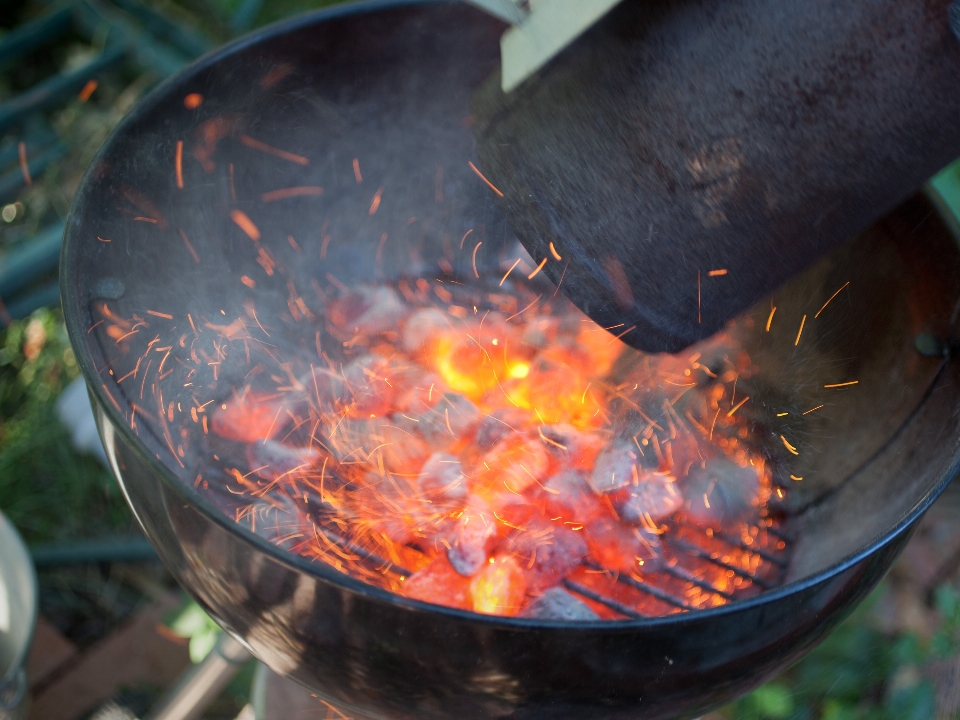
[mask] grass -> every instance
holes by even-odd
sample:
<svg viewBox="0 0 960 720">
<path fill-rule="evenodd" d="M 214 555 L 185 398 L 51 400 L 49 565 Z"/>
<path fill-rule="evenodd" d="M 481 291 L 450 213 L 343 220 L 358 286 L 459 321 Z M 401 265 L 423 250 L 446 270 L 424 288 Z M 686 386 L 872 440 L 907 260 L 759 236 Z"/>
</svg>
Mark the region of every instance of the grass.
<svg viewBox="0 0 960 720">
<path fill-rule="evenodd" d="M 886 590 L 883 586 L 819 646 L 780 677 L 722 710 L 719 715 L 728 720 L 932 720 L 937 716 L 936 677 L 938 668 L 960 652 L 960 592 L 945 584 L 936 592 L 937 630 L 931 635 L 925 636 L 915 632 L 885 633 L 878 628 L 873 616 L 874 608 Z"/>
<path fill-rule="evenodd" d="M 23 321 L 14 322 L 0 334 L 0 508 L 18 528 L 28 544 L 46 543 L 134 532 L 134 522 L 117 485 L 99 462 L 91 457 L 77 454 L 71 446 L 69 434 L 56 417 L 55 401 L 59 393 L 79 372 L 65 330 L 59 310 L 42 309 Z"/>
</svg>

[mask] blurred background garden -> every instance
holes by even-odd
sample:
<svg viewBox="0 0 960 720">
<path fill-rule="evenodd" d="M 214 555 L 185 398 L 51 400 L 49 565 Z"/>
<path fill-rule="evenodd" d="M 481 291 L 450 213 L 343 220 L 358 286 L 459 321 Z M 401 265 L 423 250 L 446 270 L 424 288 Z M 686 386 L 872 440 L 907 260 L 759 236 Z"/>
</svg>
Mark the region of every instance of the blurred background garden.
<svg viewBox="0 0 960 720">
<path fill-rule="evenodd" d="M 94 453 L 81 452 L 59 417 L 58 397 L 80 374 L 65 332 L 58 299 L 56 262 L 60 232 L 82 174 L 110 130 L 157 82 L 202 53 L 256 27 L 290 15 L 332 3 L 319 0 L 87 0 L 57 3 L 11 0 L 0 11 L 0 507 L 20 531 L 38 564 L 43 629 L 38 637 L 60 644 L 62 661 L 32 678 L 35 697 L 63 686 L 93 651 L 104 652 L 141 616 L 158 620 L 143 626 L 179 650 L 167 669 L 107 679 L 94 708 L 63 718 L 96 717 L 107 702 L 140 715 L 156 699 L 178 664 L 199 660 L 212 646 L 217 627 L 181 594 L 147 547 L 116 483 Z M 960 488 L 949 489 L 925 519 L 906 553 L 873 596 L 805 659 L 755 692 L 710 717 L 731 720 L 940 720 L 960 717 Z M 237 676 L 205 718 L 235 718 L 247 704 L 253 666 Z M 935 179 L 933 188 L 960 215 L 960 167 L 954 165 Z"/>
</svg>

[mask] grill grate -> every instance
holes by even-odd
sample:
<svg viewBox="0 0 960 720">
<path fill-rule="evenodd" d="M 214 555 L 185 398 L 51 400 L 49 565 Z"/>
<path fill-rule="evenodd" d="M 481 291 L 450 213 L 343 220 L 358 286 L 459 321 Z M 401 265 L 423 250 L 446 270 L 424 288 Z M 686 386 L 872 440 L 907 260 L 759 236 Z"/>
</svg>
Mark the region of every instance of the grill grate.
<svg viewBox="0 0 960 720">
<path fill-rule="evenodd" d="M 698 561 L 706 563 L 755 585 L 763 592 L 781 584 L 786 571 L 793 538 L 776 526 L 774 521 L 768 520 L 769 525 L 756 530 L 770 536 L 776 551 L 753 546 L 759 542 L 755 539 L 750 543 L 726 533 L 712 533 L 688 524 L 679 523 L 672 529 L 684 531 L 685 537 L 667 537 L 664 541 L 664 563 L 659 569 L 649 574 L 649 580 L 641 580 L 621 573 L 615 577 L 616 582 L 653 598 L 678 610 L 685 612 L 698 609 L 694 604 L 661 586 L 663 578 L 672 578 L 728 602 L 734 598 L 733 594 L 720 588 L 683 566 L 684 561 Z M 315 529 L 330 542 L 354 554 L 369 567 L 401 577 L 409 577 L 412 572 L 349 541 L 333 530 L 319 526 Z M 576 580 L 568 578 L 559 583 L 567 590 L 627 618 L 642 619 L 663 615 L 645 613 Z M 747 553 L 755 555 L 768 566 L 760 568 L 769 572 L 751 572 L 723 559 L 732 552 Z M 607 573 L 602 567 L 587 558 L 581 566 L 592 573 Z M 721 545 L 711 552 L 685 538 L 691 535 L 697 536 L 704 544 Z"/>
</svg>

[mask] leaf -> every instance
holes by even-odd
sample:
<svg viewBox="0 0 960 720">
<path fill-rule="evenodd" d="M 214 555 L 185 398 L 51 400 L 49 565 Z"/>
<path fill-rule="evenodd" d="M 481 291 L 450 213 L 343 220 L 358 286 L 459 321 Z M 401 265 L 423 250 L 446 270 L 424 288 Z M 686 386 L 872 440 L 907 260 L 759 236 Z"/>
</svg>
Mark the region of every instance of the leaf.
<svg viewBox="0 0 960 720">
<path fill-rule="evenodd" d="M 821 720 L 859 720 L 855 705 L 839 700 L 829 700 L 824 705 Z"/>
<path fill-rule="evenodd" d="M 920 639 L 916 634 L 910 633 L 899 638 L 894 645 L 893 652 L 897 665 L 901 666 L 908 665 L 922 665 L 926 658 L 923 645 Z"/>
<path fill-rule="evenodd" d="M 189 645 L 189 654 L 192 662 L 196 664 L 200 662 L 213 650 L 220 632 L 219 628 L 215 629 L 207 628 L 191 637 Z"/>
<path fill-rule="evenodd" d="M 174 619 L 169 626 L 172 631 L 179 636 L 185 638 L 191 638 L 205 630 L 211 622 L 205 612 L 195 602 L 190 602 Z"/>
<path fill-rule="evenodd" d="M 956 634 L 948 631 L 945 627 L 935 633 L 931 641 L 931 649 L 934 655 L 940 658 L 948 658 L 957 653 L 958 649 L 958 644 Z"/>
<path fill-rule="evenodd" d="M 771 682 L 755 690 L 750 696 L 755 707 L 760 716 L 777 720 L 785 719 L 793 712 L 794 706 L 793 699 L 789 688 L 782 684 Z"/>
<path fill-rule="evenodd" d="M 189 653 L 192 661 L 199 664 L 213 648 L 221 629 L 195 602 L 190 601 L 176 616 L 169 624 L 170 629 L 180 637 L 189 638 Z"/>
<path fill-rule="evenodd" d="M 886 704 L 887 715 L 892 719 L 901 720 L 934 720 L 936 706 L 935 691 L 931 682 L 924 680 L 911 687 L 903 689 L 894 693 Z"/>
<path fill-rule="evenodd" d="M 934 594 L 934 602 L 939 615 L 950 630 L 954 630 L 960 629 L 960 593 L 952 586 L 948 584 L 943 584 L 937 588 Z"/>
</svg>

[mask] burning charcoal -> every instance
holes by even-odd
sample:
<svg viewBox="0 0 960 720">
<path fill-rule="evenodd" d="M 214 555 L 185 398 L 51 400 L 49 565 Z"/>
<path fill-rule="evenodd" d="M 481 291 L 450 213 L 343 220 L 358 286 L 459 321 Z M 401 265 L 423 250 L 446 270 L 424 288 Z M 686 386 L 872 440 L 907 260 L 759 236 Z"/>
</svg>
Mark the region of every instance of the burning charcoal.
<svg viewBox="0 0 960 720">
<path fill-rule="evenodd" d="M 513 493 L 521 493 L 532 485 L 544 478 L 549 469 L 549 458 L 539 438 L 514 434 L 506 437 L 484 456 L 479 470 L 482 476 L 484 484 L 492 490 L 498 491 L 504 488 Z"/>
<path fill-rule="evenodd" d="M 481 413 L 471 401 L 462 395 L 454 393 L 444 393 L 438 406 L 444 405 L 445 416 L 449 417 L 450 426 L 458 437 L 462 437 L 475 428 L 481 417 Z"/>
<path fill-rule="evenodd" d="M 658 536 L 644 529 L 625 525 L 607 516 L 595 521 L 584 528 L 585 536 L 591 555 L 600 565 L 609 570 L 626 573 L 641 571 L 653 571 L 658 568 L 661 556 L 661 546 Z"/>
<path fill-rule="evenodd" d="M 447 555 L 451 565 L 457 572 L 466 577 L 476 574 L 486 562 L 497 541 L 499 528 L 495 516 L 486 503 L 478 498 L 471 498 L 450 535 L 448 540 L 450 544 Z"/>
<path fill-rule="evenodd" d="M 364 440 L 378 445 L 370 458 L 370 463 L 375 463 L 382 458 L 385 471 L 403 474 L 423 464 L 430 457 L 431 449 L 417 431 L 417 425 L 403 416 L 393 415 L 383 421 L 375 420 L 370 423 L 376 427 Z"/>
<path fill-rule="evenodd" d="M 403 594 L 407 597 L 430 603 L 466 610 L 473 610 L 473 600 L 471 596 L 471 581 L 455 571 L 446 558 L 441 556 L 435 559 L 430 565 L 407 578 L 403 584 Z"/>
<path fill-rule="evenodd" d="M 343 377 L 336 371 L 323 367 L 315 367 L 309 372 L 298 378 L 298 382 L 303 388 L 303 396 L 306 402 L 322 413 L 329 411 L 331 405 L 343 399 L 346 389 Z"/>
<path fill-rule="evenodd" d="M 437 555 L 429 555 L 410 545 L 401 545 L 392 543 L 388 546 L 382 546 L 377 553 L 397 566 L 413 573 L 425 569 L 437 559 Z"/>
<path fill-rule="evenodd" d="M 402 334 L 403 347 L 408 352 L 414 354 L 419 352 L 434 342 L 443 334 L 453 332 L 453 326 L 449 315 L 436 308 L 427 308 L 416 312 L 405 321 Z"/>
<path fill-rule="evenodd" d="M 542 361 L 547 367 L 551 366 L 567 368 L 569 373 L 584 374 L 593 374 L 593 369 L 590 365 L 591 357 L 568 336 L 561 336 L 555 343 L 549 344 L 541 349 L 537 356 L 538 361 Z M 577 401 L 581 400 L 578 395 Z"/>
<path fill-rule="evenodd" d="M 458 528 L 459 516 L 463 509 L 459 502 L 454 510 L 449 506 L 444 506 L 427 502 L 423 502 L 420 507 L 418 521 L 412 532 L 412 539 L 408 542 L 416 546 L 421 552 L 432 557 L 443 555 L 449 559 L 451 543 L 450 539 L 455 535 Z"/>
<path fill-rule="evenodd" d="M 560 465 L 586 471 L 592 469 L 595 465 L 597 457 L 609 441 L 597 434 L 583 432 L 570 425 L 564 424 L 543 426 L 540 432 L 547 451 Z"/>
<path fill-rule="evenodd" d="M 505 552 L 514 556 L 522 569 L 528 590 L 537 592 L 553 587 L 578 565 L 588 551 L 587 545 L 580 533 L 542 519 L 534 519 L 510 536 L 501 546 Z"/>
<path fill-rule="evenodd" d="M 481 320 L 467 324 L 460 332 L 448 335 L 443 342 L 437 343 L 433 363 L 452 389 L 476 401 L 490 390 L 497 388 L 501 379 L 524 377 L 529 371 L 524 346 L 516 336 L 516 330 L 499 313 L 491 312 L 483 315 Z"/>
<path fill-rule="evenodd" d="M 409 312 L 409 308 L 392 288 L 384 286 L 359 286 L 328 304 L 327 317 L 335 328 L 349 334 L 372 335 L 397 328 Z"/>
<path fill-rule="evenodd" d="M 491 449 L 502 439 L 515 432 L 514 428 L 522 424 L 522 420 L 509 410 L 499 410 L 490 415 L 481 417 L 473 442 L 480 449 L 485 451 Z"/>
<path fill-rule="evenodd" d="M 564 470 L 544 482 L 542 496 L 546 512 L 549 518 L 561 521 L 585 524 L 594 521 L 609 512 L 589 486 L 581 473 L 574 470 Z"/>
<path fill-rule="evenodd" d="M 331 483 L 329 488 L 325 488 L 325 493 L 322 498 L 319 491 L 309 487 L 297 486 L 295 494 L 300 496 L 293 498 L 299 510 L 308 522 L 318 525 L 326 523 L 337 516 L 338 508 L 332 501 L 336 496 L 336 483 Z"/>
<path fill-rule="evenodd" d="M 566 591 L 561 588 L 556 587 L 548 590 L 532 602 L 520 613 L 521 617 L 543 620 L 585 621 L 600 620 L 599 616 L 585 604 Z"/>
<path fill-rule="evenodd" d="M 582 353 L 586 355 L 590 364 L 588 369 L 591 374 L 602 376 L 608 373 L 623 350 L 619 343 L 611 343 L 609 337 L 609 331 L 595 323 L 584 320 L 580 326 L 580 331 L 577 336 L 576 343 Z"/>
<path fill-rule="evenodd" d="M 466 497 L 467 489 L 460 461 L 454 456 L 443 453 L 434 453 L 422 467 L 418 481 L 418 488 L 421 495 L 435 502 L 445 503 L 459 500 Z"/>
<path fill-rule="evenodd" d="M 356 515 L 355 526 L 360 536 L 370 533 L 383 535 L 392 542 L 401 545 L 411 542 L 414 538 L 416 529 L 422 519 L 422 508 L 414 488 L 405 478 L 389 475 L 383 479 L 374 473 L 369 473 L 362 487 L 350 493 L 350 507 Z"/>
<path fill-rule="evenodd" d="M 547 451 L 554 457 L 565 464 L 569 457 L 575 452 L 581 432 L 571 425 L 565 424 L 556 424 L 554 425 L 545 425 L 540 428 L 541 439 L 545 442 Z"/>
<path fill-rule="evenodd" d="M 518 495 L 504 489 L 490 494 L 489 505 L 497 510 L 495 515 L 502 525 L 501 532 L 502 536 L 508 534 L 517 528 L 523 528 L 535 518 L 539 518 L 543 516 L 541 505 L 527 494 Z"/>
<path fill-rule="evenodd" d="M 657 523 L 671 515 L 683 505 L 683 495 L 679 492 L 675 478 L 661 474 L 645 472 L 640 476 L 638 484 L 632 484 L 618 492 L 614 501 L 615 508 L 622 520 L 634 525 L 648 525 Z"/>
<path fill-rule="evenodd" d="M 498 555 L 483 564 L 482 568 L 470 582 L 470 591 L 475 612 L 508 616 L 516 615 L 521 609 L 525 600 L 526 586 L 524 575 L 516 559 L 509 555 Z"/>
<path fill-rule="evenodd" d="M 592 389 L 587 387 L 590 383 L 588 375 L 570 367 L 563 357 L 548 358 L 545 351 L 528 361 L 508 365 L 506 376 L 500 375 L 500 387 L 511 401 L 523 407 L 536 408 L 537 419 L 544 424 L 555 424 L 565 421 L 584 426 L 593 422 L 597 409 L 596 396 L 604 394 L 599 385 Z"/>
<path fill-rule="evenodd" d="M 312 447 L 293 447 L 271 440 L 251 442 L 247 447 L 247 459 L 251 470 L 263 479 L 271 481 L 290 474 L 297 470 L 306 470 L 320 461 L 321 453 Z"/>
<path fill-rule="evenodd" d="M 480 412 L 472 402 L 464 396 L 457 393 L 446 393 L 440 399 L 435 406 L 420 415 L 418 429 L 421 434 L 427 442 L 434 446 L 447 444 L 461 440 L 477 425 L 481 417 Z"/>
<path fill-rule="evenodd" d="M 686 511 L 689 521 L 702 526 L 714 528 L 739 522 L 751 514 L 757 502 L 761 487 L 759 473 L 753 466 L 741 467 L 724 458 L 707 460 L 703 465 L 694 465 L 688 473 L 684 486 L 684 495 L 687 499 Z"/>
<path fill-rule="evenodd" d="M 414 516 L 396 510 L 389 503 L 380 515 L 357 521 L 357 528 L 361 530 L 365 527 L 375 535 L 384 537 L 391 542 L 399 546 L 403 546 L 415 540 L 415 530 L 416 520 Z"/>
<path fill-rule="evenodd" d="M 686 476 L 690 468 L 696 463 L 702 462 L 703 456 L 699 448 L 699 444 L 694 434 L 689 431 L 678 431 L 675 438 L 664 442 L 661 446 L 665 461 L 664 467 L 659 468 L 676 478 L 682 478 Z"/>
<path fill-rule="evenodd" d="M 505 358 L 503 347 L 512 347 L 511 358 L 519 349 L 520 342 L 518 332 L 520 328 L 508 322 L 503 314 L 495 311 L 484 314 L 480 322 L 471 333 L 476 340 L 491 353 L 499 350 L 500 361 Z"/>
<path fill-rule="evenodd" d="M 522 341 L 531 346 L 539 348 L 545 347 L 554 341 L 561 325 L 560 319 L 553 317 L 542 317 L 527 323 L 522 336 Z"/>
<path fill-rule="evenodd" d="M 764 528 L 770 474 L 758 456 L 747 466 L 759 435 L 730 399 L 739 379 L 738 403 L 745 402 L 752 361 L 735 345 L 711 341 L 676 357 L 637 355 L 559 298 L 538 298 L 517 272 L 499 288 L 467 287 L 421 278 L 403 281 L 404 301 L 390 286 L 360 285 L 327 303 L 327 331 L 341 343 L 330 343 L 307 316 L 299 327 L 261 326 L 275 344 L 247 342 L 243 322 L 211 327 L 224 337 L 230 365 L 216 365 L 186 349 L 163 391 L 166 396 L 183 385 L 240 382 L 228 401 L 205 406 L 209 415 L 187 419 L 167 441 L 213 457 L 181 458 L 203 472 L 195 485 L 225 508 L 239 508 L 235 520 L 295 553 L 342 568 L 359 580 L 429 602 L 497 614 L 556 620 L 616 619 L 624 615 L 567 587 L 597 592 L 644 615 L 667 615 L 677 608 L 620 580 L 627 574 L 699 607 L 727 602 L 727 596 L 698 590 L 683 577 L 686 572 L 742 598 L 761 586 L 708 560 L 712 557 L 775 584 L 777 568 L 754 550 L 786 551 Z M 411 573 L 405 582 L 357 557 L 366 553 Z M 751 533 L 750 550 L 732 548 L 725 538 Z M 678 549 L 665 573 L 661 533 L 663 546 Z M 113 330 L 137 341 L 128 324 Z M 703 554 L 681 552 L 684 542 L 703 550 Z M 257 317 L 251 302 L 246 312 L 252 324 L 262 322 Z M 436 296 L 446 307 L 423 307 Z"/>
<path fill-rule="evenodd" d="M 393 408 L 398 412 L 414 418 L 436 406 L 444 395 L 450 392 L 445 383 L 439 375 L 425 371 L 420 374 L 412 373 L 410 378 L 405 382 L 403 387 L 399 387 Z"/>
<path fill-rule="evenodd" d="M 392 382 L 396 379 L 397 369 L 388 359 L 377 356 L 366 356 L 355 361 L 345 368 L 343 373 L 348 394 L 344 399 L 349 416 L 358 418 L 379 417 L 389 412 L 395 393 L 395 388 Z"/>
<path fill-rule="evenodd" d="M 590 484 L 597 493 L 606 493 L 614 491 L 626 486 L 638 477 L 638 451 L 631 441 L 623 440 L 617 440 L 599 454 L 590 478 Z"/>
<path fill-rule="evenodd" d="M 323 435 L 325 446 L 329 448 L 333 457 L 340 462 L 347 462 L 353 460 L 352 464 L 356 464 L 358 454 L 360 458 L 366 457 L 366 451 L 382 443 L 376 432 L 384 421 L 376 419 L 365 420 L 348 419 L 339 414 L 325 416 L 318 427 L 317 436 Z"/>
<path fill-rule="evenodd" d="M 212 431 L 221 437 L 242 442 L 253 442 L 275 437 L 285 429 L 289 418 L 284 411 L 285 407 L 283 399 L 254 392 L 247 392 L 222 403 L 213 414 L 211 425 Z"/>
<path fill-rule="evenodd" d="M 672 408 L 665 397 L 659 392 L 650 391 L 647 399 L 642 403 L 645 409 L 644 414 L 632 413 L 621 424 L 621 431 L 625 436 L 634 435 L 640 440 L 634 448 L 638 453 L 640 461 L 638 469 L 642 476 L 644 467 L 650 470 L 657 470 L 682 480 L 692 463 L 702 461 L 704 457 L 697 435 L 684 423 L 677 419 L 676 408 Z M 667 428 L 664 432 L 639 431 L 641 426 L 649 428 L 647 417 Z M 694 393 L 688 392 L 685 398 Z"/>
</svg>

